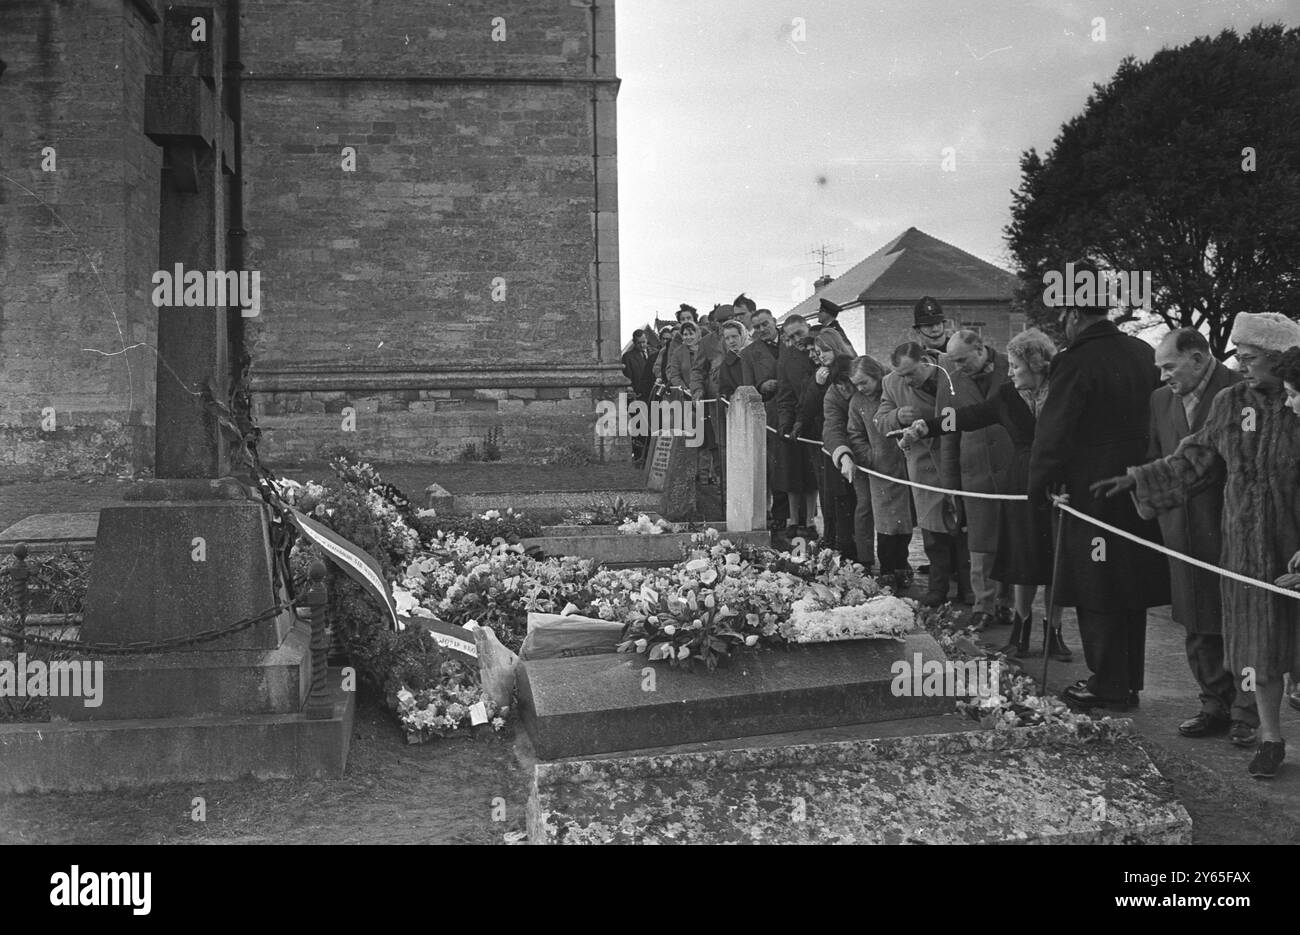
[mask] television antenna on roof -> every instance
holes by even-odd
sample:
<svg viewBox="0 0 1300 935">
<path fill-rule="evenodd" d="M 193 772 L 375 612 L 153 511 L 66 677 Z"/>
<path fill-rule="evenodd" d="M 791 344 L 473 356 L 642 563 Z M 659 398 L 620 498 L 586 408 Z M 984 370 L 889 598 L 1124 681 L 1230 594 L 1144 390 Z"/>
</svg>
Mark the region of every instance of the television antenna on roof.
<svg viewBox="0 0 1300 935">
<path fill-rule="evenodd" d="M 843 253 L 842 246 L 830 244 L 824 242 L 809 251 L 809 255 L 815 257 L 819 265 L 819 278 L 824 278 L 827 274 L 827 267 L 832 264 L 833 260 Z"/>
</svg>

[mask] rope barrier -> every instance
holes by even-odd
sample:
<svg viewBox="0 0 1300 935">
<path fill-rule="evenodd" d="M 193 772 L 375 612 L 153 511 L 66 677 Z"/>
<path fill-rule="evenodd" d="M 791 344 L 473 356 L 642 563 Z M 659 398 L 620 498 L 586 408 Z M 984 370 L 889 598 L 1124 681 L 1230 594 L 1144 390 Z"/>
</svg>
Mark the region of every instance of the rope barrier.
<svg viewBox="0 0 1300 935">
<path fill-rule="evenodd" d="M 1247 585 L 1261 588 L 1292 599 L 1300 599 L 1300 591 L 1289 590 L 1273 584 L 1255 579 L 1189 556 L 1148 540 L 1087 515 L 1068 505 L 1058 497 L 1053 497 L 1053 503 L 1058 509 L 1111 533 L 1196 567 L 1234 580 Z"/>
<path fill-rule="evenodd" d="M 1258 587 L 1291 599 L 1300 599 L 1300 591 L 1288 589 L 1235 572 L 1220 567 L 1142 538 L 1083 513 L 1065 503 L 1061 498 L 1053 496 L 1053 505 L 1060 510 L 1106 531 L 1196 567 L 1253 587 Z M 942 488 L 895 477 L 855 465 L 856 469 L 863 473 L 889 482 L 951 496 L 981 499 L 1025 502 L 1029 499 L 1027 494 L 991 494 Z M 818 446 L 829 458 L 830 454 L 820 441 L 796 436 L 795 441 Z M 779 436 L 778 430 L 770 426 L 766 426 L 768 432 Z M 731 401 L 723 399 L 723 403 L 729 406 Z"/>
</svg>

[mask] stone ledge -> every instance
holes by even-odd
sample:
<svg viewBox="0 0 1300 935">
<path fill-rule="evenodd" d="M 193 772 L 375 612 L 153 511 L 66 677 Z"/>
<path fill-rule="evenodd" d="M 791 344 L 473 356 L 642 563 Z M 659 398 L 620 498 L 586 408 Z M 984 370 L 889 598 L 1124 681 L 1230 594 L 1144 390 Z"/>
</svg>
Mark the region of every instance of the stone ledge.
<svg viewBox="0 0 1300 935">
<path fill-rule="evenodd" d="M 151 787 L 168 783 L 281 778 L 339 778 L 345 770 L 355 711 L 355 693 L 341 691 L 341 670 L 332 668 L 326 683 L 331 686 L 332 718 L 310 721 L 303 714 L 257 715 L 78 722 L 0 724 L 0 793 L 75 792 Z"/>
</svg>

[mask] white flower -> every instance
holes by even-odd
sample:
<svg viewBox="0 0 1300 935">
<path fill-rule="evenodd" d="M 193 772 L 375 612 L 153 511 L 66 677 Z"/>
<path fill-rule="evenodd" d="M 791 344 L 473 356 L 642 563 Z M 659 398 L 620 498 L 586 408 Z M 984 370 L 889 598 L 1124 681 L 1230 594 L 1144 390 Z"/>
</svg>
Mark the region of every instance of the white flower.
<svg viewBox="0 0 1300 935">
<path fill-rule="evenodd" d="M 498 520 L 501 516 L 500 512 L 496 510 L 489 510 L 482 515 L 483 520 Z"/>
<path fill-rule="evenodd" d="M 679 648 L 678 657 L 679 660 L 684 660 L 690 656 L 690 646 L 684 645 Z"/>
<path fill-rule="evenodd" d="M 755 634 L 751 634 L 745 637 L 745 645 L 749 647 L 753 647 L 757 644 L 759 637 Z"/>
<path fill-rule="evenodd" d="M 663 632 L 667 635 L 671 636 L 676 633 L 676 629 L 675 625 L 669 624 L 663 628 Z"/>
</svg>

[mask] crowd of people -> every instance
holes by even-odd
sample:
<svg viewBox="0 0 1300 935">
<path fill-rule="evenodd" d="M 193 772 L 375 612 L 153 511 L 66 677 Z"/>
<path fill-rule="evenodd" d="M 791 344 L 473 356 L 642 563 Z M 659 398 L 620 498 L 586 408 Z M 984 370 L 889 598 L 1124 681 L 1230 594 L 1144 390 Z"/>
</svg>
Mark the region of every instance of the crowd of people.
<svg viewBox="0 0 1300 935">
<path fill-rule="evenodd" d="M 1010 626 L 1005 653 L 1030 656 L 1037 591 L 1043 589 L 1042 651 L 1066 662 L 1073 656 L 1061 632 L 1061 608 L 1074 607 L 1090 677 L 1065 688 L 1061 697 L 1078 709 L 1126 710 L 1137 704 L 1144 685 L 1147 610 L 1167 603 L 1186 632 L 1186 655 L 1201 709 L 1178 728 L 1187 738 L 1226 735 L 1231 743 L 1256 750 L 1248 771 L 1259 779 L 1274 776 L 1285 754 L 1279 716 L 1284 697 L 1300 710 L 1300 691 L 1286 692 L 1285 676 L 1300 677 L 1300 601 L 1285 593 L 1300 586 L 1300 325 L 1278 313 L 1238 314 L 1231 335 L 1240 371 L 1216 361 L 1204 336 L 1191 328 L 1170 332 L 1156 348 L 1119 330 L 1103 308 L 1067 307 L 1061 317 L 1067 351 L 1038 329 L 1026 329 L 1000 350 L 974 331 L 949 329 L 940 302 L 925 296 L 914 307 L 913 338 L 894 348 L 887 362 L 857 355 L 837 320 L 840 308 L 823 298 L 815 322 L 793 313 L 782 322 L 743 295 L 704 317 L 685 304 L 650 353 L 650 335 L 638 332 L 624 365 L 638 395 L 726 400 L 742 385 L 756 388 L 768 414 L 769 527 L 781 536 L 816 538 L 873 571 L 897 593 L 911 593 L 909 546 L 918 525 L 930 568 L 922 603 L 936 607 L 952 599 L 971 606 L 969 624 L 977 630 Z M 1159 552 L 1137 538 L 1279 589 L 1269 590 Z M 705 450 L 714 452 L 724 420 L 715 414 Z"/>
</svg>

